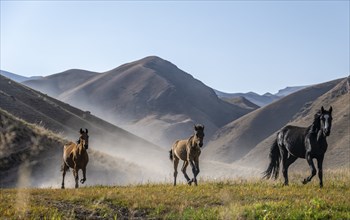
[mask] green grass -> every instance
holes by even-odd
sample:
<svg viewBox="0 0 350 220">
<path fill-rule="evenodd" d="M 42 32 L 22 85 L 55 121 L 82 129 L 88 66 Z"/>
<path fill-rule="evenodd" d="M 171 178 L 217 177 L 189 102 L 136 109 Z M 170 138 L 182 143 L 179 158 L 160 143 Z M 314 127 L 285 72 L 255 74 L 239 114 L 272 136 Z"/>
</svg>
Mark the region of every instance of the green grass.
<svg viewBox="0 0 350 220">
<path fill-rule="evenodd" d="M 350 182 L 349 172 L 333 172 L 327 171 L 324 180 L 325 186 L 321 190 L 318 186 L 318 181 L 317 177 L 309 185 L 303 185 L 296 180 L 302 179 L 297 175 L 290 176 L 291 186 L 283 187 L 280 180 L 275 182 L 258 180 L 231 180 L 216 182 L 200 182 L 198 187 L 183 185 L 173 186 L 169 184 L 157 184 L 135 185 L 123 187 L 119 186 L 112 187 L 100 186 L 72 189 L 0 189 L 0 216 L 5 219 L 71 219 L 80 218 L 123 219 L 133 218 L 162 219 L 350 219 Z"/>
</svg>

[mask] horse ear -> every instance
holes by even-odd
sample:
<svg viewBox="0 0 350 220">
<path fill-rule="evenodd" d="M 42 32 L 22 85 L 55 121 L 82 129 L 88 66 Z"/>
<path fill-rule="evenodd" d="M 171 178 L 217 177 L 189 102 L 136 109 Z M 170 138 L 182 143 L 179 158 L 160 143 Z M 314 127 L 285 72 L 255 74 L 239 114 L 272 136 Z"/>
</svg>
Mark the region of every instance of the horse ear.
<svg viewBox="0 0 350 220">
<path fill-rule="evenodd" d="M 80 134 L 84 133 L 83 132 L 82 128 L 80 128 Z"/>
<path fill-rule="evenodd" d="M 329 113 L 332 114 L 332 105 L 329 110 Z"/>
<path fill-rule="evenodd" d="M 321 109 L 321 113 L 324 113 L 324 107 L 322 105 Z"/>
<path fill-rule="evenodd" d="M 86 134 L 88 133 L 88 129 L 85 128 Z"/>
</svg>

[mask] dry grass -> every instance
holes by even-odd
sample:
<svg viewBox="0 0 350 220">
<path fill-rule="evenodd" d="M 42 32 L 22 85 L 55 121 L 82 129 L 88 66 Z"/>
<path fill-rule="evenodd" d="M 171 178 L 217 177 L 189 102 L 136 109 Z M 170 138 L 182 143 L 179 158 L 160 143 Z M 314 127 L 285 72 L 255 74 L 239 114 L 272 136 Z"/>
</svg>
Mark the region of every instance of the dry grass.
<svg viewBox="0 0 350 220">
<path fill-rule="evenodd" d="M 317 180 L 312 181 L 308 186 L 293 181 L 289 187 L 282 187 L 281 182 L 275 182 L 256 180 L 246 180 L 242 179 L 200 183 L 198 187 L 184 185 L 174 186 L 167 184 L 154 184 L 108 187 L 100 186 L 75 189 L 1 189 L 0 206 L 0 216 L 6 219 L 73 219 L 77 218 L 98 219 L 128 219 L 132 218 L 141 219 L 350 219 L 350 213 L 350 180 L 349 169 L 340 171 L 325 171 L 325 188 L 319 189 Z M 300 175 L 296 174 L 290 179 L 300 179 Z"/>
</svg>

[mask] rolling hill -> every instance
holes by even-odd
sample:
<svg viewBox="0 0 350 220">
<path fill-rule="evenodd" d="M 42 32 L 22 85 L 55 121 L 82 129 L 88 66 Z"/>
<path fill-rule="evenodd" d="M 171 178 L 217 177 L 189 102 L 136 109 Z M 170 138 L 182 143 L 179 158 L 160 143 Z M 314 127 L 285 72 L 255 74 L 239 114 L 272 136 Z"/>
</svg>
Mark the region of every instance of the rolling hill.
<svg viewBox="0 0 350 220">
<path fill-rule="evenodd" d="M 171 166 L 167 159 L 167 152 L 161 148 L 141 138 L 96 117 L 89 112 L 83 111 L 22 85 L 0 75 L 0 108 L 19 118 L 23 119 L 27 122 L 39 125 L 52 131 L 67 140 L 75 141 L 78 137 L 78 132 L 81 127 L 89 129 L 91 150 L 97 150 L 106 155 L 120 158 L 120 161 L 125 161 L 125 164 L 131 164 L 142 167 L 141 172 L 145 174 L 136 175 L 140 178 L 144 180 L 155 178 L 147 175 L 151 169 L 156 179 L 156 174 L 169 172 L 163 168 Z M 119 169 L 126 169 L 122 172 L 127 172 L 126 166 L 116 166 L 115 173 L 123 171 Z M 156 160 L 153 158 L 166 158 L 166 160 Z M 152 155 L 150 158 L 144 155 Z"/>
<path fill-rule="evenodd" d="M 200 123 L 205 125 L 206 137 L 210 137 L 216 130 L 231 121 L 251 111 L 251 109 L 243 108 L 239 106 L 225 102 L 218 98 L 214 91 L 173 64 L 156 56 L 151 56 L 134 62 L 128 63 L 109 71 L 102 73 L 96 73 L 79 70 L 71 70 L 41 79 L 28 81 L 24 83 L 33 88 L 52 95 L 63 101 L 80 108 L 89 110 L 98 116 L 128 130 L 137 135 L 167 148 L 178 138 L 187 138 L 192 132 L 193 124 Z"/>
<path fill-rule="evenodd" d="M 68 142 L 52 132 L 34 124 L 31 124 L 19 119 L 5 111 L 0 109 L 0 188 L 9 187 L 48 187 L 59 188 L 62 180 L 62 175 L 60 171 L 60 167 L 62 163 L 62 157 L 63 145 Z M 137 165 L 128 162 L 121 158 L 111 156 L 95 150 L 89 150 L 89 154 L 90 160 L 87 169 L 87 181 L 85 185 L 97 185 L 126 184 L 134 182 L 142 182 L 140 176 L 145 175 L 144 169 Z M 74 187 L 74 180 L 71 171 L 66 177 L 66 182 L 68 187 Z"/>
<path fill-rule="evenodd" d="M 242 158 L 258 144 L 265 139 L 292 120 L 301 111 L 309 106 L 318 98 L 332 89 L 344 79 L 340 79 L 332 81 L 312 86 L 311 86 L 287 96 L 264 107 L 258 109 L 228 124 L 216 132 L 203 151 L 203 158 L 216 161 L 231 163 Z"/>
<path fill-rule="evenodd" d="M 345 168 L 350 169 L 350 88 L 350 77 L 348 77 L 340 82 L 330 90 L 316 99 L 296 114 L 293 120 L 288 123 L 289 124 L 306 127 L 312 123 L 313 115 L 323 106 L 328 109 L 331 105 L 333 108 L 333 118 L 331 135 L 327 138 L 328 146 L 324 161 L 324 169 Z M 253 167 L 257 169 L 263 170 L 267 167 L 269 150 L 272 143 L 276 136 L 275 132 L 262 141 L 245 156 L 234 164 L 239 164 L 248 167 Z M 302 167 L 306 170 L 309 168 L 304 160 L 298 160 L 292 166 Z"/>
</svg>

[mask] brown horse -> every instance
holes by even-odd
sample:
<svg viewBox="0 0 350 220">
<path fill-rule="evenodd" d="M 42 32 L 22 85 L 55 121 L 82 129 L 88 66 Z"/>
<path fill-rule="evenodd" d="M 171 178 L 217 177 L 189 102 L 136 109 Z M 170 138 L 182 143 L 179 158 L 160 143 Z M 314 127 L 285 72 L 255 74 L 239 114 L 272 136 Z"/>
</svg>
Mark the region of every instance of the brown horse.
<svg viewBox="0 0 350 220">
<path fill-rule="evenodd" d="M 189 139 L 185 140 L 178 140 L 173 144 L 172 148 L 169 152 L 170 154 L 170 158 L 173 162 L 174 168 L 174 186 L 176 185 L 177 171 L 178 164 L 180 159 L 184 161 L 181 171 L 182 171 L 189 185 L 193 182 L 197 185 L 197 180 L 196 178 L 200 171 L 199 168 L 199 157 L 201 153 L 200 149 L 203 145 L 204 131 L 204 125 L 194 125 L 194 134 Z M 188 177 L 186 171 L 187 167 L 189 163 L 192 167 L 192 171 L 194 176 L 192 180 Z"/>
<path fill-rule="evenodd" d="M 78 188 L 78 171 L 81 169 L 83 173 L 83 177 L 84 178 L 79 181 L 83 184 L 86 180 L 86 167 L 89 160 L 88 154 L 86 150 L 88 148 L 89 138 L 87 129 L 85 129 L 85 133 L 81 128 L 80 131 L 80 137 L 78 143 L 71 142 L 65 145 L 64 144 L 63 157 L 63 163 L 62 167 L 63 175 L 62 184 L 61 188 L 64 189 L 64 182 L 66 171 L 69 171 L 69 167 L 73 169 L 73 173 L 75 180 L 75 188 Z"/>
</svg>

